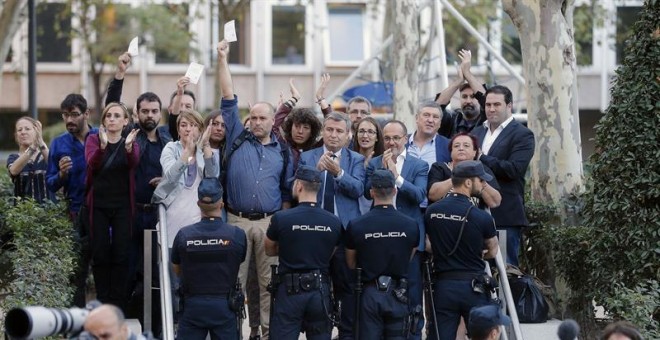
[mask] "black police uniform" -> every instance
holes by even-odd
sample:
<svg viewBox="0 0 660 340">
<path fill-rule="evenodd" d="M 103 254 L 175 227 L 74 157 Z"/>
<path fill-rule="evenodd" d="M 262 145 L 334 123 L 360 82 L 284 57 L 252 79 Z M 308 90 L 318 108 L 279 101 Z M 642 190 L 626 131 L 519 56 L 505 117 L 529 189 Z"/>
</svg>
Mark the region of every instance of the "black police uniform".
<svg viewBox="0 0 660 340">
<path fill-rule="evenodd" d="M 180 230 L 174 240 L 172 251 L 172 263 L 180 265 L 182 272 L 182 286 L 184 301 L 184 307 L 183 314 L 179 322 L 177 339 L 205 339 L 209 331 L 212 339 L 238 339 L 239 335 L 237 326 L 236 313 L 230 309 L 228 296 L 235 288 L 239 267 L 246 257 L 247 242 L 245 232 L 239 228 L 225 223 L 219 218 L 212 218 L 204 217 L 201 221 Z"/>
<path fill-rule="evenodd" d="M 355 249 L 357 267 L 362 269 L 363 292 L 361 298 L 361 305 L 359 319 L 359 335 L 361 340 L 370 339 L 406 339 L 408 334 L 406 319 L 410 314 L 407 299 L 406 279 L 412 251 L 418 244 L 420 235 L 416 221 L 400 212 L 391 205 L 375 205 L 371 211 L 349 222 L 346 232 L 346 249 Z M 398 292 L 399 298 L 395 296 Z"/>
<path fill-rule="evenodd" d="M 433 296 L 438 324 L 439 339 L 454 339 L 461 315 L 467 321 L 471 308 L 491 303 L 488 288 L 481 287 L 482 292 L 477 292 L 473 287 L 473 279 L 478 286 L 484 277 L 485 264 L 482 258 L 485 240 L 496 236 L 495 226 L 492 217 L 484 211 L 475 207 L 467 196 L 453 192 L 443 199 L 430 205 L 427 209 L 425 216 L 426 231 L 432 246 L 434 262 L 433 269 Z M 463 220 L 467 217 L 462 229 Z"/>
<path fill-rule="evenodd" d="M 332 327 L 329 317 L 332 311 L 328 274 L 330 258 L 341 237 L 342 224 L 338 217 L 318 207 L 316 203 L 302 202 L 297 207 L 275 213 L 271 219 L 267 232 L 267 237 L 272 240 L 278 242 L 279 253 L 278 284 L 274 300 L 273 312 L 271 316 L 270 337 L 277 340 L 298 339 L 301 330 L 305 331 L 307 339 L 330 339 Z"/>
</svg>

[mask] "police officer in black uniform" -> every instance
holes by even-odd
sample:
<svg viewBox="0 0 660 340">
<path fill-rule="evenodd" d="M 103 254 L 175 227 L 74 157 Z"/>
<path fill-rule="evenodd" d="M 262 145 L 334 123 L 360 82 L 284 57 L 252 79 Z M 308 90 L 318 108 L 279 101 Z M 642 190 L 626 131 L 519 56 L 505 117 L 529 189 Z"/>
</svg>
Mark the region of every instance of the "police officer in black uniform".
<svg viewBox="0 0 660 340">
<path fill-rule="evenodd" d="M 371 211 L 349 222 L 346 232 L 346 258 L 350 268 L 362 268 L 363 272 L 361 276 L 363 284 L 358 283 L 358 287 L 363 286 L 362 294 L 356 294 L 357 304 L 361 306 L 359 312 L 359 339 L 407 339 L 409 324 L 407 320 L 410 313 L 407 298 L 407 282 L 406 277 L 410 260 L 415 252 L 420 237 L 417 222 L 413 219 L 396 210 L 392 203 L 396 194 L 395 179 L 389 170 L 380 169 L 374 171 L 371 177 L 371 185 L 370 193 L 374 200 L 374 205 Z"/>
<path fill-rule="evenodd" d="M 271 315 L 270 338 L 279 340 L 298 339 L 301 331 L 305 331 L 307 339 L 320 340 L 330 339 L 332 327 L 330 320 L 332 309 L 330 295 L 328 269 L 331 257 L 340 240 L 342 225 L 338 217 L 317 206 L 317 193 L 320 188 L 322 180 L 321 173 L 314 167 L 300 165 L 297 170 L 293 187 L 293 197 L 299 201 L 298 207 L 277 212 L 273 215 L 268 228 L 265 241 L 265 253 L 270 256 L 279 256 L 279 274 L 272 279 L 276 285 Z"/>
<path fill-rule="evenodd" d="M 183 314 L 179 322 L 177 338 L 189 340 L 206 339 L 208 332 L 212 339 L 240 339 L 236 312 L 244 306 L 244 298 L 236 290 L 239 267 L 246 257 L 247 242 L 245 232 L 241 229 L 223 222 L 221 218 L 223 190 L 218 177 L 201 179 L 198 190 L 198 205 L 201 209 L 202 221 L 182 228 L 175 237 L 172 250 L 172 261 L 175 273 L 181 277 L 184 303 Z"/>
<path fill-rule="evenodd" d="M 481 191 L 486 182 L 493 178 L 485 172 L 480 161 L 461 161 L 452 171 L 453 192 L 443 199 L 428 207 L 425 215 L 426 231 L 433 253 L 433 299 L 435 304 L 439 335 L 439 339 L 446 340 L 454 339 L 461 317 L 468 321 L 469 311 L 474 307 L 492 303 L 490 294 L 494 286 L 492 279 L 484 273 L 485 265 L 483 258 L 494 258 L 498 248 L 494 221 L 488 213 L 474 206 L 470 199 Z M 428 338 L 435 339 L 433 334 Z"/>
</svg>

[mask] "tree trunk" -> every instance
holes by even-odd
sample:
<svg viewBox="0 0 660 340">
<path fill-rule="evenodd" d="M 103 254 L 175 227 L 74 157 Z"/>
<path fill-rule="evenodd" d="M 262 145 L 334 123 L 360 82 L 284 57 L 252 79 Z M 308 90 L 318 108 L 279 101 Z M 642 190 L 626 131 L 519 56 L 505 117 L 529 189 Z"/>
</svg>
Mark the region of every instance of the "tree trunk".
<svg viewBox="0 0 660 340">
<path fill-rule="evenodd" d="M 536 143 L 535 155 L 531 163 L 531 180 L 532 198 L 537 201 L 552 202 L 556 204 L 563 222 L 574 223 L 575 208 L 569 204 L 571 197 L 583 189 L 583 179 L 579 120 L 577 82 L 577 71 L 572 21 L 574 0 L 503 0 L 503 7 L 516 27 L 520 37 L 524 74 L 526 78 L 528 125 L 535 135 Z"/>
<path fill-rule="evenodd" d="M 14 36 L 21 24 L 26 18 L 25 8 L 26 10 L 27 0 L 5 0 L 0 8 L 0 78 L 0 88 L 2 88 L 2 72 L 3 66 L 11 45 Z"/>
<path fill-rule="evenodd" d="M 416 111 L 418 95 L 418 57 L 419 47 L 418 8 L 416 0 L 400 0 L 396 1 L 392 1 L 393 9 L 394 27 L 399 28 L 394 31 L 392 48 L 393 52 L 393 56 L 392 61 L 393 65 L 394 96 L 393 107 L 394 117 L 402 122 L 411 130 L 415 125 L 414 115 Z"/>
</svg>

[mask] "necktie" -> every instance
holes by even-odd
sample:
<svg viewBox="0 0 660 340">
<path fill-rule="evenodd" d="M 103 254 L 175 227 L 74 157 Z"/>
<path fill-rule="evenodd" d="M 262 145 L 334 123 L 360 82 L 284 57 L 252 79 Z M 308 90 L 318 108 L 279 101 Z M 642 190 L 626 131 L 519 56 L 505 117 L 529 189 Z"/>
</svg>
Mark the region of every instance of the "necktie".
<svg viewBox="0 0 660 340">
<path fill-rule="evenodd" d="M 326 173 L 324 187 L 323 208 L 329 212 L 333 214 L 335 213 L 334 204 L 334 198 L 335 194 L 334 185 L 334 178 L 326 169 Z M 333 159 L 337 156 L 332 155 L 334 156 Z"/>
</svg>

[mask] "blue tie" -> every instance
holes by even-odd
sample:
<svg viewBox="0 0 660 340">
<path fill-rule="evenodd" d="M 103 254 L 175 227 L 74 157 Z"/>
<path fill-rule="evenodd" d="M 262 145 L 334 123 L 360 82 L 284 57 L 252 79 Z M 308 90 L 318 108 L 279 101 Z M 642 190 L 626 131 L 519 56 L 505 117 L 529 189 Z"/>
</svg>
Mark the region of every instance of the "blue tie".
<svg viewBox="0 0 660 340">
<path fill-rule="evenodd" d="M 324 187 L 323 208 L 334 215 L 334 211 L 335 213 L 334 206 L 334 197 L 335 193 L 334 186 L 334 180 L 333 176 L 326 170 L 326 175 Z"/>
</svg>

